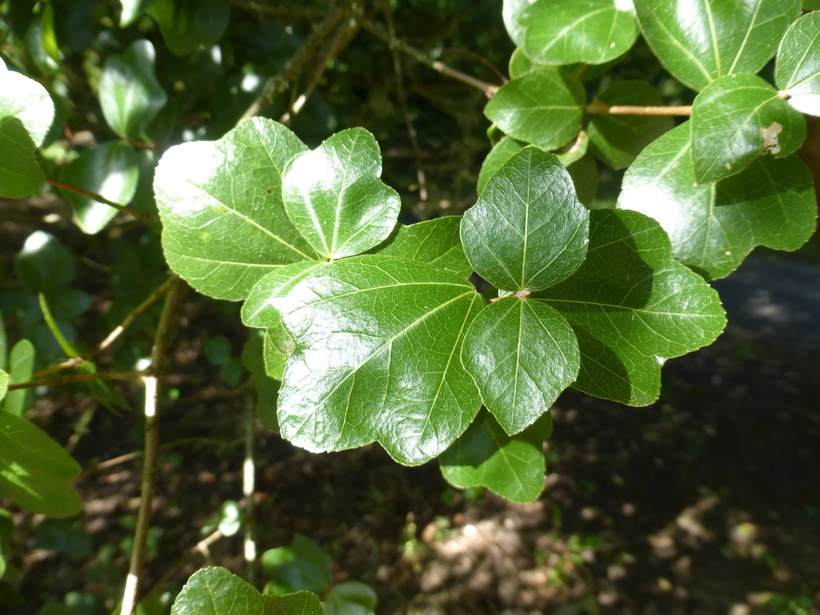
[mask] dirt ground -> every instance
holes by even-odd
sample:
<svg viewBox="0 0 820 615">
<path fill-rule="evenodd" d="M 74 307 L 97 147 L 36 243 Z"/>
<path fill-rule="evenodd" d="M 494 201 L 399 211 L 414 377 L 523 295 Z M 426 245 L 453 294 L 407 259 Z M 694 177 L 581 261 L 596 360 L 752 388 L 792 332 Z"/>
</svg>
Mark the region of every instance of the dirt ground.
<svg viewBox="0 0 820 615">
<path fill-rule="evenodd" d="M 748 261 L 734 277 L 716 284 L 729 309 L 730 327 L 713 346 L 666 364 L 662 400 L 646 408 L 631 408 L 567 391 L 552 410 L 556 427 L 547 448 L 548 478 L 544 495 L 532 505 L 513 505 L 483 491 L 456 492 L 447 486 L 434 462 L 418 468 L 400 468 L 377 446 L 327 455 L 306 454 L 259 427 L 257 512 L 260 551 L 288 543 L 297 532 L 315 539 L 332 556 L 334 581 L 357 580 L 370 584 L 379 595 L 378 614 L 505 615 L 604 613 L 631 615 L 818 613 L 819 609 L 768 611 L 759 606 L 775 593 L 819 603 L 820 591 L 820 273 L 818 266 L 794 261 L 769 262 L 758 258 Z M 146 585 L 150 586 L 203 536 L 200 531 L 225 499 L 240 499 L 242 454 L 237 419 L 243 399 L 213 385 L 215 373 L 201 361 L 202 330 L 234 334 L 235 318 L 187 307 L 187 326 L 178 331 L 171 383 L 182 395 L 164 409 L 162 442 L 201 436 L 229 444 L 185 443 L 163 451 Z M 9 615 L 32 615 L 47 599 L 58 600 L 71 592 L 87 612 L 109 613 L 125 575 L 131 528 L 138 500 L 139 461 L 130 461 L 82 476 L 78 483 L 86 512 L 76 521 L 45 522 L 50 534 L 37 525 L 42 521 L 17 513 L 22 605 L 0 610 Z M 121 418 L 100 410 L 74 453 L 84 467 L 139 449 L 139 424 L 133 416 Z M 56 433 L 70 434 L 84 409 L 82 395 L 63 394 L 55 401 L 39 401 L 37 417 Z M 240 536 L 215 542 L 207 556 L 194 555 L 168 587 L 178 589 L 190 573 L 210 562 L 242 572 Z"/>
</svg>

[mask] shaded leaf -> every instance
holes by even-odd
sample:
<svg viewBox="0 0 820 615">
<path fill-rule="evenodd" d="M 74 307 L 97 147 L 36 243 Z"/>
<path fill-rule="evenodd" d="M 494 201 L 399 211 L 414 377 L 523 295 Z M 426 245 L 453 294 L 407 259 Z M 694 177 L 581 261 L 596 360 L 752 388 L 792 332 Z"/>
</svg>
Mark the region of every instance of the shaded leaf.
<svg viewBox="0 0 820 615">
<path fill-rule="evenodd" d="M 563 315 L 575 331 L 580 349 L 581 367 L 574 387 L 589 394 L 631 405 L 647 405 L 657 398 L 660 388 L 660 369 L 666 359 L 679 356 L 711 343 L 722 331 L 726 321 L 718 295 L 700 276 L 673 260 L 668 238 L 655 221 L 638 213 L 613 210 L 591 211 L 590 243 L 587 258 L 575 274 L 560 284 L 535 294 L 531 298 L 545 301 Z"/>
<path fill-rule="evenodd" d="M 719 78 L 708 85 L 695 99 L 692 112 L 692 155 L 696 180 L 701 184 L 712 183 L 740 172 L 759 157 L 769 154 L 779 158 L 794 153 L 806 138 L 807 129 L 805 118 L 778 95 L 777 91 L 760 77 L 743 74 Z"/>
<path fill-rule="evenodd" d="M 511 158 L 525 148 L 527 144 L 507 136 L 494 145 L 484 161 L 480 170 L 477 182 L 477 193 L 481 195 L 489 179 Z"/>
<path fill-rule="evenodd" d="M 35 354 L 35 346 L 29 341 L 25 339 L 19 341 L 12 347 L 9 357 L 9 370 L 8 374 L 9 384 L 21 384 L 31 381 L 34 367 Z M 8 392 L 3 403 L 2 410 L 20 417 L 26 409 L 26 403 L 29 396 L 29 389 L 19 389 Z"/>
<path fill-rule="evenodd" d="M 167 95 L 157 80 L 155 73 L 155 53 L 153 45 L 145 39 L 139 39 L 130 44 L 124 53 L 110 56 L 104 65 L 99 84 L 99 96 L 103 114 L 107 122 L 114 132 L 123 137 L 133 139 L 141 139 L 147 126 L 167 101 Z"/>
<path fill-rule="evenodd" d="M 203 294 L 227 300 L 240 300 L 246 298 L 254 284 L 277 267 L 295 262 L 318 259 L 318 255 L 298 232 L 286 215 L 281 192 L 283 167 L 298 153 L 308 149 L 291 131 L 276 122 L 262 118 L 255 118 L 241 124 L 218 141 L 187 143 L 170 148 L 162 157 L 157 168 L 154 183 L 158 208 L 163 224 L 163 247 L 170 267 Z"/>
<path fill-rule="evenodd" d="M 375 249 L 373 253 L 385 256 L 391 256 L 408 259 L 423 263 L 464 278 L 469 277 L 472 272 L 472 268 L 466 258 L 459 234 L 461 220 L 461 216 L 446 216 L 406 226 L 400 224 L 387 240 Z"/>
<path fill-rule="evenodd" d="M 347 581 L 335 585 L 330 591 L 324 604 L 325 615 L 374 615 L 377 603 L 377 597 L 374 591 L 364 583 L 353 581 Z"/>
<path fill-rule="evenodd" d="M 19 73 L 7 70 L 0 70 L 0 119 L 11 117 L 17 117 L 29 133 L 32 141 L 38 147 L 42 144 L 48 132 L 54 117 L 54 105 L 48 93 L 40 83 Z"/>
<path fill-rule="evenodd" d="M 796 21 L 787 31 L 780 44 L 775 71 L 775 80 L 779 88 L 788 92 L 790 105 L 802 113 L 820 116 L 820 12 L 806 14 Z"/>
<path fill-rule="evenodd" d="M 599 184 L 599 171 L 595 158 L 592 154 L 588 154 L 579 160 L 570 165 L 567 169 L 573 181 L 577 193 L 577 197 L 580 202 L 586 206 L 589 207 L 596 198 Z"/>
<path fill-rule="evenodd" d="M 587 129 L 592 150 L 601 161 L 615 169 L 622 169 L 628 167 L 645 147 L 666 132 L 674 127 L 674 121 L 671 117 L 615 115 L 600 114 L 594 115 Z M 614 83 L 598 95 L 596 100 L 611 106 L 617 105 L 663 106 L 664 102 L 659 90 L 645 81 L 635 80 L 629 80 Z"/>
<path fill-rule="evenodd" d="M 90 192 L 98 194 L 115 203 L 126 206 L 135 195 L 139 174 L 139 162 L 133 147 L 128 143 L 120 141 L 109 141 L 95 148 L 84 151 L 60 172 L 59 177 L 62 181 Z M 119 212 L 108 205 L 68 191 L 62 191 L 63 196 L 73 204 L 77 224 L 84 233 L 95 234 L 101 231 Z"/>
<path fill-rule="evenodd" d="M 580 362 L 577 339 L 564 317 L 546 304 L 507 296 L 487 306 L 475 318 L 467 331 L 462 350 L 462 363 L 478 386 L 484 404 L 508 434 L 518 433 L 530 425 L 548 410 L 560 393 L 574 381 L 578 373 Z"/>
<path fill-rule="evenodd" d="M 656 219 L 668 234 L 672 242 L 674 258 L 712 279 L 723 277 L 732 272 L 755 246 L 760 245 L 782 250 L 794 250 L 807 241 L 814 231 L 817 217 L 816 199 L 811 177 L 803 162 L 795 156 L 779 159 L 768 156 L 758 159 L 742 172 L 715 184 L 697 185 L 691 153 L 690 122 L 686 122 L 663 136 L 646 148 L 626 173 L 617 207 L 641 212 Z"/>
<path fill-rule="evenodd" d="M 154 0 L 147 12 L 158 22 L 165 43 L 169 50 L 176 55 L 185 55 L 202 46 L 213 44 L 221 38 L 227 25 L 230 13 L 228 0 Z"/>
<path fill-rule="evenodd" d="M 288 165 L 282 179 L 285 207 L 289 217 L 301 234 L 319 254 L 332 260 L 361 253 L 373 247 L 386 239 L 395 226 L 400 208 L 399 195 L 379 179 L 381 172 L 381 156 L 379 148 L 372 134 L 362 128 L 353 128 L 334 134 L 315 150 L 297 155 Z"/>
<path fill-rule="evenodd" d="M 468 259 L 477 273 L 499 289 L 511 291 L 538 290 L 554 284 L 570 275 L 582 262 L 586 251 L 589 213 L 578 201 L 570 176 L 554 155 L 529 146 L 511 158 L 490 179 L 477 203 L 464 214 L 461 227 L 462 240 Z"/>
<path fill-rule="evenodd" d="M 82 508 L 79 496 L 69 482 L 81 472 L 80 467 L 56 441 L 30 422 L 9 412 L 0 411 L 0 498 L 8 498 L 26 510 L 52 517 L 67 517 L 78 513 Z"/>
<path fill-rule="evenodd" d="M 486 106 L 484 112 L 487 118 L 498 125 L 504 133 L 511 137 L 548 149 L 554 149 L 562 146 L 574 138 L 581 126 L 584 113 L 585 95 L 583 88 L 578 80 L 565 74 L 557 68 L 548 67 L 530 71 L 518 78 L 511 80 L 500 88 Z"/>
<path fill-rule="evenodd" d="M 527 430 L 515 436 L 508 436 L 490 413 L 483 410 L 463 435 L 439 457 L 442 475 L 451 484 L 459 488 L 485 486 L 499 495 L 514 502 L 525 503 L 535 500 L 544 489 L 545 471 L 545 459 L 542 446 L 552 430 L 552 421 L 550 415 L 546 414 Z"/>
<path fill-rule="evenodd" d="M 16 273 L 30 292 L 35 294 L 41 292 L 51 296 L 61 295 L 73 282 L 75 275 L 74 256 L 55 237 L 43 231 L 36 231 L 27 237 L 22 249 L 15 257 L 14 267 Z"/>
<path fill-rule="evenodd" d="M 329 563 L 330 559 L 316 542 L 308 537 L 298 534 L 292 541 L 290 546 L 271 549 L 262 554 L 261 562 L 272 578 L 271 587 L 273 593 L 278 595 L 304 590 L 317 594 L 322 594 L 330 587 L 331 579 Z"/>
<path fill-rule="evenodd" d="M 633 0 L 641 27 L 650 46 L 661 62 L 674 77 L 688 86 L 699 91 L 718 77 L 742 73 L 757 73 L 774 55 L 781 38 L 789 26 L 800 14 L 801 0 L 675 0 Z"/>
<path fill-rule="evenodd" d="M 620 10 L 614 0 L 538 0 L 523 12 L 518 21 L 524 28 L 524 39 L 523 48 L 527 56 L 537 63 L 559 65 L 581 62 L 591 64 L 602 64 L 623 55 L 636 42 L 638 35 L 638 27 L 633 12 Z"/>
<path fill-rule="evenodd" d="M 0 120 L 0 197 L 13 198 L 25 198 L 39 191 L 44 181 L 44 175 L 34 155 L 36 147 L 19 118 L 15 117 L 7 117 Z"/>
<path fill-rule="evenodd" d="M 298 446 L 317 452 L 353 448 L 377 441 L 401 464 L 420 464 L 438 455 L 464 431 L 481 406 L 477 389 L 459 362 L 463 334 L 482 302 L 470 283 L 453 275 L 413 261 L 376 255 L 366 255 L 334 262 L 292 289 L 281 318 L 296 347 L 285 370 L 279 401 L 279 418 L 282 435 Z"/>
</svg>

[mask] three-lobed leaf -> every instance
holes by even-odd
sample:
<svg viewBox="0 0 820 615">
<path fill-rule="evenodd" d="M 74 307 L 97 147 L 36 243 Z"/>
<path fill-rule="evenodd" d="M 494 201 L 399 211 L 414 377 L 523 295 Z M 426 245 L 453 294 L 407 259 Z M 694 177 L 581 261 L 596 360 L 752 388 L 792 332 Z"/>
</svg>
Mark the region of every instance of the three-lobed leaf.
<svg viewBox="0 0 820 615">
<path fill-rule="evenodd" d="M 686 122 L 663 136 L 646 148 L 626 173 L 617 207 L 641 212 L 657 220 L 671 238 L 674 258 L 712 279 L 724 277 L 733 271 L 754 247 L 760 245 L 782 250 L 795 250 L 810 238 L 816 226 L 817 212 L 815 192 L 809 171 L 796 155 L 778 159 L 768 156 L 755 160 L 746 170 L 714 184 L 698 185 L 695 175 L 691 141 L 691 122 Z"/>
<path fill-rule="evenodd" d="M 755 75 L 742 74 L 718 78 L 707 86 L 695 99 L 692 111 L 692 155 L 696 180 L 701 184 L 712 183 L 740 172 L 760 156 L 770 154 L 776 157 L 784 157 L 794 153 L 806 138 L 807 128 L 804 116 L 789 105 L 770 84 Z"/>
<path fill-rule="evenodd" d="M 634 13 L 620 9 L 614 0 L 539 0 L 525 9 L 519 18 L 519 24 L 524 27 L 523 48 L 527 56 L 537 63 L 559 65 L 575 63 L 602 64 L 623 55 L 637 41 L 638 29 Z"/>
<path fill-rule="evenodd" d="M 381 172 L 381 156 L 379 147 L 371 133 L 359 127 L 336 133 L 314 150 L 299 154 L 292 159 L 283 176 L 283 196 L 286 210 L 290 219 L 301 234 L 319 254 L 328 259 L 336 259 L 361 253 L 377 245 L 389 236 L 396 223 L 400 207 L 399 195 L 379 179 Z"/>
<path fill-rule="evenodd" d="M 789 104 L 798 111 L 820 117 L 820 12 L 813 12 L 803 16 L 791 25 L 780 43 L 775 70 L 775 80 L 779 88 L 787 92 Z"/>
<path fill-rule="evenodd" d="M 538 290 L 556 283 L 570 275 L 583 261 L 588 240 L 589 213 L 577 200 L 572 180 L 566 170 L 554 155 L 533 147 L 527 147 L 511 158 L 490 178 L 476 205 L 465 213 L 461 227 L 461 235 L 467 257 L 476 272 L 499 289 L 511 291 Z"/>
<path fill-rule="evenodd" d="M 800 14 L 801 0 L 633 0 L 644 36 L 657 57 L 675 78 L 693 89 L 700 91 L 718 77 L 742 73 L 756 74 L 774 56 L 781 38 L 789 26 Z"/>
</svg>

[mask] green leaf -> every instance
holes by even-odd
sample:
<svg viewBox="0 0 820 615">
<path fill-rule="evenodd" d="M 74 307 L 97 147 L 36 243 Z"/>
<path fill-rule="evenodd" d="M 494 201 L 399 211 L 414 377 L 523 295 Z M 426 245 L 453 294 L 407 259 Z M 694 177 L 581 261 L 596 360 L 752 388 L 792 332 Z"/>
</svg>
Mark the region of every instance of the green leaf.
<svg viewBox="0 0 820 615">
<path fill-rule="evenodd" d="M 256 282 L 278 267 L 295 262 L 319 259 L 317 255 L 288 219 L 282 199 L 282 175 L 285 165 L 298 153 L 307 150 L 306 146 L 286 127 L 267 119 L 255 118 L 241 124 L 218 141 L 187 143 L 170 148 L 162 157 L 157 168 L 154 183 L 158 207 L 163 225 L 163 247 L 170 267 L 200 292 L 219 299 L 238 300 L 245 299 Z"/>
<path fill-rule="evenodd" d="M 747 168 L 755 159 L 768 154 L 781 158 L 794 153 L 806 138 L 807 130 L 805 118 L 778 95 L 777 91 L 760 77 L 743 74 L 719 78 L 708 85 L 695 99 L 692 112 L 692 155 L 696 180 L 701 184 L 713 183 Z"/>
<path fill-rule="evenodd" d="M 674 120 L 669 117 L 615 115 L 601 114 L 593 116 L 587 130 L 592 150 L 601 161 L 615 169 L 623 169 L 629 166 L 644 148 L 663 134 L 674 127 Z M 619 105 L 661 106 L 665 103 L 659 90 L 645 81 L 635 80 L 628 80 L 614 83 L 598 95 L 596 100 L 610 106 Z"/>
<path fill-rule="evenodd" d="M 525 10 L 537 0 L 503 0 L 502 16 L 505 26 L 510 37 L 517 47 L 522 47 L 524 42 L 525 28 L 519 21 Z"/>
<path fill-rule="evenodd" d="M 321 604 L 315 595 L 304 591 L 284 596 L 261 595 L 252 585 L 232 574 L 226 568 L 210 567 L 197 572 L 189 578 L 185 586 L 177 597 L 171 610 L 171 615 L 323 615 Z"/>
<path fill-rule="evenodd" d="M 228 0 L 155 0 L 147 12 L 158 22 L 165 43 L 169 50 L 176 55 L 185 55 L 202 46 L 211 45 L 221 38 L 228 23 L 230 12 Z"/>
<path fill-rule="evenodd" d="M 669 240 L 658 224 L 652 219 L 634 212 L 611 210 L 593 210 L 588 257 L 575 274 L 560 284 L 533 295 L 532 299 L 544 300 L 565 317 L 576 333 L 581 353 L 581 368 L 574 387 L 589 394 L 631 405 L 646 405 L 657 399 L 660 388 L 660 369 L 666 359 L 679 356 L 711 343 L 722 331 L 726 321 L 718 295 L 700 276 L 673 260 Z"/>
<path fill-rule="evenodd" d="M 538 0 L 524 11 L 518 22 L 525 28 L 523 50 L 534 62 L 543 64 L 562 65 L 580 62 L 591 64 L 602 64 L 621 56 L 632 47 L 638 36 L 638 27 L 633 12 L 620 10 L 614 0 Z"/>
<path fill-rule="evenodd" d="M 136 20 L 153 2 L 153 0 L 119 0 L 122 6 L 122 10 L 119 23 L 120 28 L 125 28 L 133 24 Z"/>
<path fill-rule="evenodd" d="M 103 114 L 107 122 L 114 132 L 123 137 L 137 140 L 144 138 L 145 128 L 167 102 L 167 95 L 155 76 L 155 53 L 153 45 L 145 39 L 140 39 L 133 42 L 122 55 L 116 54 L 109 57 L 104 66 L 99 84 L 99 96 Z"/>
<path fill-rule="evenodd" d="M 423 263 L 464 278 L 469 277 L 472 272 L 472 268 L 467 260 L 461 241 L 459 232 L 461 220 L 461 216 L 447 216 L 407 226 L 399 225 L 385 242 L 376 248 L 372 253 L 403 258 Z"/>
<path fill-rule="evenodd" d="M 56 441 L 30 422 L 9 412 L 0 411 L 0 498 L 8 498 L 26 510 L 52 517 L 67 517 L 78 513 L 82 507 L 79 496 L 69 482 L 80 473 L 81 468 Z"/>
<path fill-rule="evenodd" d="M 29 341 L 24 339 L 17 342 L 12 348 L 9 358 L 9 384 L 21 384 L 31 381 L 34 367 L 35 351 L 34 345 Z M 28 395 L 28 389 L 18 389 L 8 393 L 5 398 L 2 410 L 20 417 L 26 409 L 26 402 Z"/>
<path fill-rule="evenodd" d="M 724 277 L 733 271 L 756 245 L 783 250 L 795 250 L 812 236 L 816 225 L 817 207 L 811 176 L 802 161 L 795 156 L 779 159 L 768 156 L 758 159 L 742 172 L 714 184 L 697 185 L 691 153 L 690 122 L 686 122 L 663 136 L 646 148 L 626 173 L 617 207 L 641 212 L 656 219 L 668 234 L 672 242 L 674 258 L 712 279 Z"/>
<path fill-rule="evenodd" d="M 464 431 L 481 406 L 478 391 L 459 361 L 463 333 L 483 302 L 470 282 L 420 263 L 377 255 L 366 255 L 333 263 L 291 290 L 282 318 L 296 349 L 288 362 L 279 399 L 279 418 L 282 435 L 296 445 L 315 452 L 347 449 L 378 441 L 396 461 L 409 465 L 421 464 L 438 455 Z"/>
<path fill-rule="evenodd" d="M 243 323 L 249 327 L 271 329 L 277 329 L 282 327 L 279 307 L 286 299 L 289 292 L 300 282 L 329 264 L 328 263 L 313 261 L 303 261 L 276 268 L 255 284 L 242 308 L 241 314 Z"/>
<path fill-rule="evenodd" d="M 547 149 L 558 148 L 573 139 L 581 127 L 584 113 L 585 95 L 583 88 L 578 80 L 565 74 L 557 68 L 549 67 L 531 71 L 503 85 L 484 108 L 485 116 L 500 127 L 506 135 Z"/>
<path fill-rule="evenodd" d="M 330 591 L 324 604 L 325 615 L 374 615 L 377 603 L 377 597 L 374 591 L 364 583 L 353 581 L 338 583 Z"/>
<path fill-rule="evenodd" d="M 280 383 L 268 374 L 264 353 L 265 333 L 260 330 L 252 330 L 243 351 L 242 362 L 251 373 L 252 378 L 257 391 L 256 414 L 263 425 L 275 433 L 279 432 L 278 421 L 276 416 L 277 400 Z M 282 372 L 285 367 L 282 363 Z"/>
<path fill-rule="evenodd" d="M 115 203 L 126 206 L 135 194 L 139 176 L 139 162 L 133 147 L 128 143 L 120 141 L 109 141 L 95 148 L 84 151 L 64 168 L 58 176 L 62 181 L 90 192 L 98 194 Z M 97 234 L 117 215 L 118 211 L 107 205 L 69 191 L 63 191 L 63 196 L 74 205 L 76 223 L 85 234 Z"/>
<path fill-rule="evenodd" d="M 316 594 L 322 594 L 330 587 L 331 579 L 328 557 L 322 549 L 314 540 L 302 535 L 297 535 L 293 540 L 290 546 L 277 548 L 266 551 L 262 556 L 262 563 L 272 578 L 273 594 L 286 594 L 301 590 L 306 590 Z"/>
<path fill-rule="evenodd" d="M 484 404 L 508 434 L 518 433 L 533 423 L 550 408 L 560 393 L 574 381 L 579 371 L 580 360 L 577 340 L 571 328 L 563 316 L 544 303 L 513 297 L 501 299 L 484 308 L 473 321 L 467 332 L 462 349 L 462 363 L 478 386 Z"/>
<path fill-rule="evenodd" d="M 552 421 L 550 415 L 546 414 L 527 430 L 515 436 L 508 436 L 489 412 L 483 411 L 459 439 L 439 457 L 442 474 L 449 483 L 459 488 L 485 486 L 499 495 L 514 502 L 527 503 L 536 499 L 544 489 L 545 473 L 545 459 L 542 446 L 552 430 Z"/>
<path fill-rule="evenodd" d="M 0 197 L 11 198 L 25 198 L 39 191 L 44 181 L 44 175 L 34 155 L 36 147 L 19 118 L 15 117 L 7 117 L 0 120 Z"/>
<path fill-rule="evenodd" d="M 400 208 L 400 197 L 379 179 L 381 172 L 381 156 L 378 145 L 370 132 L 360 128 L 353 128 L 333 135 L 315 150 L 299 154 L 289 163 L 282 178 L 285 207 L 290 219 L 302 235 L 320 255 L 332 259 L 359 254 L 375 246 L 387 238 L 395 226 Z"/>
<path fill-rule="evenodd" d="M 61 295 L 73 282 L 75 274 L 74 256 L 53 236 L 43 231 L 36 231 L 27 237 L 22 250 L 16 255 L 14 265 L 15 271 L 29 291 L 36 294 L 41 292 L 51 296 Z"/>
<path fill-rule="evenodd" d="M 509 137 L 506 137 L 499 141 L 491 150 L 485 159 L 480 170 L 477 182 L 477 193 L 481 196 L 489 179 L 511 158 L 525 148 L 527 144 Z"/>
<path fill-rule="evenodd" d="M 591 154 L 587 154 L 579 160 L 570 165 L 567 169 L 573 181 L 577 193 L 577 197 L 580 202 L 586 206 L 589 207 L 596 198 L 599 184 L 599 172 L 595 157 Z"/>
<path fill-rule="evenodd" d="M 757 73 L 774 56 L 781 38 L 789 26 L 800 14 L 801 0 L 675 0 L 634 0 L 641 27 L 650 46 L 661 62 L 674 77 L 693 89 L 700 91 L 716 78 L 741 73 Z"/>
<path fill-rule="evenodd" d="M 526 56 L 521 48 L 516 48 L 510 58 L 508 69 L 509 74 L 511 79 L 515 79 L 523 75 L 532 70 L 534 66 L 532 61 Z"/>
<path fill-rule="evenodd" d="M 0 369 L 0 402 L 5 398 L 8 388 L 9 382 L 9 374 L 4 371 L 5 370 Z"/>
<path fill-rule="evenodd" d="M 805 14 L 791 26 L 781 41 L 775 71 L 775 80 L 779 88 L 789 93 L 789 104 L 798 111 L 820 117 L 820 12 Z"/>
<path fill-rule="evenodd" d="M 7 70 L 0 70 L 0 119 L 11 117 L 17 117 L 29 133 L 34 144 L 39 147 L 43 142 L 54 119 L 54 105 L 48 93 L 40 83 L 21 74 Z"/>
<path fill-rule="evenodd" d="M 575 271 L 584 258 L 588 237 L 589 213 L 577 200 L 573 184 L 568 173 L 555 156 L 529 146 L 511 158 L 490 179 L 477 203 L 465 213 L 461 227 L 461 235 L 467 257 L 476 272 L 499 289 L 511 291 L 538 290 L 559 282 Z"/>
</svg>

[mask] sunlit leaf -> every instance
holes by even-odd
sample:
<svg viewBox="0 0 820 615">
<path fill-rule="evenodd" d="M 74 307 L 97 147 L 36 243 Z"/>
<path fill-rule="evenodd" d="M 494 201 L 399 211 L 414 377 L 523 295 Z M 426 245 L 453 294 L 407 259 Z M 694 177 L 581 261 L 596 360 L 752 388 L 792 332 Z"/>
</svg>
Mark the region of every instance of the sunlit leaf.
<svg viewBox="0 0 820 615">
<path fill-rule="evenodd" d="M 81 509 L 80 497 L 69 482 L 80 473 L 81 468 L 58 443 L 37 427 L 23 418 L 6 411 L 0 411 L 0 498 L 7 498 L 28 511 L 52 517 L 67 517 L 78 513 Z"/>
<path fill-rule="evenodd" d="M 779 88 L 788 92 L 790 105 L 802 113 L 820 116 L 820 12 L 814 12 L 803 16 L 792 25 L 781 41 L 775 71 L 775 79 Z"/>
<path fill-rule="evenodd" d="M 638 27 L 633 12 L 621 10 L 613 0 L 538 0 L 525 10 L 519 19 L 519 23 L 524 27 L 523 48 L 527 56 L 537 63 L 557 65 L 563 65 L 578 62 L 593 64 L 602 64 L 623 55 L 636 42 L 638 35 Z"/>
<path fill-rule="evenodd" d="M 546 414 L 528 429 L 515 436 L 509 436 L 488 412 L 483 411 L 465 433 L 439 457 L 442 474 L 449 483 L 460 488 L 484 486 L 505 498 L 522 504 L 535 500 L 543 492 L 545 481 L 545 459 L 542 447 L 552 430 L 552 421 L 550 415 Z"/>
<path fill-rule="evenodd" d="M 99 96 L 103 114 L 107 122 L 114 132 L 123 137 L 137 140 L 142 138 L 145 128 L 167 102 L 167 95 L 157 80 L 155 73 L 155 52 L 152 44 L 143 38 L 131 43 L 124 53 L 110 56 L 104 65 L 99 84 Z"/>
<path fill-rule="evenodd" d="M 461 227 L 462 240 L 468 259 L 477 273 L 498 288 L 511 291 L 538 290 L 554 284 L 570 275 L 582 262 L 586 251 L 589 213 L 578 201 L 571 178 L 555 156 L 534 147 L 528 147 L 512 157 L 489 180 L 477 203 L 465 213 Z"/>
<path fill-rule="evenodd" d="M 386 239 L 395 226 L 400 207 L 399 195 L 379 179 L 381 172 L 381 155 L 373 134 L 359 127 L 334 134 L 315 150 L 296 155 L 288 165 L 282 179 L 282 188 L 286 211 L 293 224 L 317 252 L 327 258 L 335 259 L 362 253 Z"/>
<path fill-rule="evenodd" d="M 54 105 L 48 93 L 40 83 L 19 73 L 8 70 L 0 70 L 0 118 L 15 117 L 21 121 L 36 146 L 42 145 L 54 118 Z"/>
<path fill-rule="evenodd" d="M 744 74 L 719 78 L 708 85 L 695 99 L 692 112 L 692 155 L 696 180 L 701 184 L 712 183 L 740 172 L 760 156 L 769 155 L 779 158 L 794 153 L 805 139 L 807 130 L 805 118 L 778 95 L 777 91 L 760 77 Z"/>
<path fill-rule="evenodd" d="M 277 267 L 296 262 L 319 259 L 317 255 L 288 219 L 282 199 L 282 175 L 285 165 L 298 153 L 308 149 L 290 130 L 271 120 L 255 118 L 241 124 L 218 141 L 187 143 L 173 147 L 164 154 L 157 168 L 154 182 L 158 207 L 163 224 L 163 247 L 170 267 L 201 293 L 222 299 L 241 300 L 247 296 L 254 284 Z"/>
<path fill-rule="evenodd" d="M 661 62 L 674 77 L 695 90 L 701 90 L 718 77 L 742 73 L 757 73 L 774 56 L 781 38 L 789 26 L 800 14 L 802 0 L 633 0 L 641 27 L 650 46 Z"/>
<path fill-rule="evenodd" d="M 155 0 L 149 7 L 148 12 L 159 24 L 165 44 L 171 52 L 177 55 L 185 55 L 202 46 L 213 44 L 221 38 L 227 26 L 230 14 L 229 0 Z"/>
<path fill-rule="evenodd" d="M 16 274 L 20 277 L 27 289 L 35 294 L 42 292 L 50 296 L 62 296 L 74 280 L 75 276 L 75 264 L 73 254 L 68 250 L 52 235 L 43 231 L 35 231 L 25 239 L 22 250 L 15 256 L 14 266 Z"/>
<path fill-rule="evenodd" d="M 800 159 L 794 155 L 779 159 L 768 156 L 758 159 L 742 172 L 714 184 L 697 185 L 691 153 L 690 122 L 686 122 L 663 136 L 646 148 L 626 173 L 618 203 L 619 208 L 639 211 L 657 220 L 670 237 L 675 258 L 709 278 L 721 278 L 732 272 L 755 246 L 760 245 L 782 250 L 795 250 L 811 237 L 816 225 L 817 210 L 815 193 L 810 173 Z"/>
<path fill-rule="evenodd" d="M 134 23 L 139 16 L 149 7 L 153 0 L 119 0 L 122 6 L 122 10 L 119 24 L 120 28 L 125 28 Z"/>
<path fill-rule="evenodd" d="M 13 198 L 25 198 L 39 191 L 44 181 L 44 175 L 34 156 L 36 148 L 28 132 L 18 117 L 13 117 L 0 118 L 0 197 Z"/>
<path fill-rule="evenodd" d="M 35 346 L 28 340 L 24 339 L 19 341 L 13 346 L 9 355 L 8 376 L 10 384 L 21 384 L 31 381 L 34 367 L 35 354 Z M 29 391 L 25 389 L 18 389 L 7 393 L 3 402 L 2 410 L 18 416 L 22 415 L 25 410 Z"/>
<path fill-rule="evenodd" d="M 510 37 L 517 47 L 521 47 L 524 42 L 525 29 L 520 20 L 525 10 L 537 0 L 503 0 L 502 16 L 505 26 Z"/>
<path fill-rule="evenodd" d="M 471 283 L 450 274 L 413 261 L 377 255 L 367 255 L 335 262 L 293 288 L 281 316 L 296 348 L 286 367 L 279 399 L 279 418 L 282 435 L 296 445 L 312 451 L 342 450 L 378 441 L 399 463 L 420 464 L 438 455 L 462 433 L 481 406 L 478 391 L 459 361 L 463 334 L 482 302 Z"/>
<path fill-rule="evenodd" d="M 562 146 L 574 138 L 581 126 L 584 113 L 585 95 L 583 88 L 578 80 L 568 76 L 557 68 L 548 67 L 531 71 L 503 85 L 488 103 L 484 111 L 486 117 L 496 124 L 510 137 L 536 145 L 545 149 L 554 149 Z"/>
</svg>

